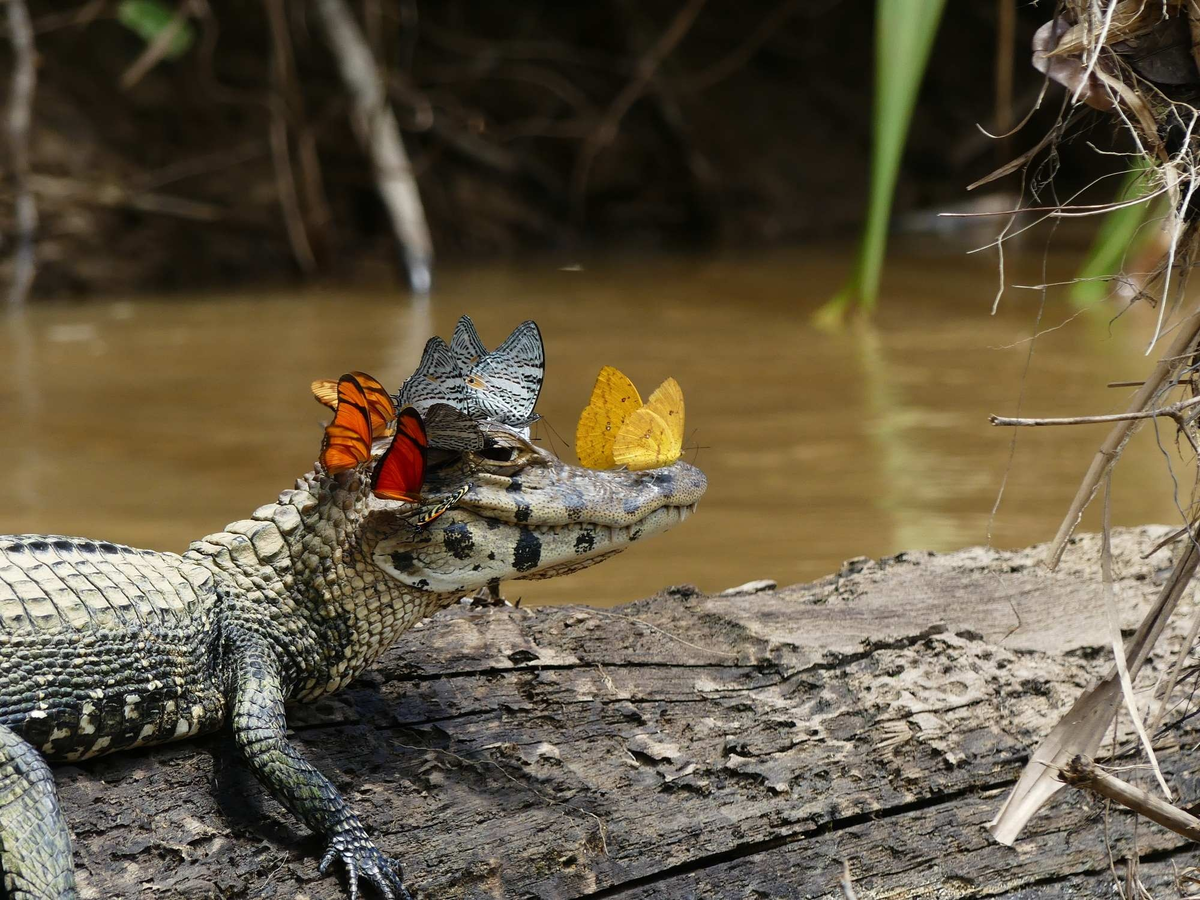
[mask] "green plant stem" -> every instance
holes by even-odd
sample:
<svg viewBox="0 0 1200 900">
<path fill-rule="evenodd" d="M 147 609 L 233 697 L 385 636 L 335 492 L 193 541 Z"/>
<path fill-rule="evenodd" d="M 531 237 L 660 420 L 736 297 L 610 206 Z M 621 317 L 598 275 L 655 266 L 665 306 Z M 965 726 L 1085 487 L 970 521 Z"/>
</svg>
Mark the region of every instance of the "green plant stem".
<svg viewBox="0 0 1200 900">
<path fill-rule="evenodd" d="M 917 95 L 944 7 L 944 0 L 876 0 L 876 33 L 875 90 L 870 194 L 865 228 L 854 273 L 846 284 L 816 315 L 818 324 L 831 324 L 841 319 L 850 305 L 857 301 L 863 310 L 869 312 L 876 307 L 887 240 L 889 219 L 902 156 Z"/>
<path fill-rule="evenodd" d="M 1076 306 L 1089 306 L 1105 298 L 1111 290 L 1109 280 L 1122 270 L 1127 255 L 1137 252 L 1145 242 L 1153 237 L 1154 229 L 1141 229 L 1156 204 L 1148 202 L 1112 210 L 1103 217 L 1086 258 L 1077 273 L 1078 280 L 1069 290 L 1069 299 Z M 1148 188 L 1145 177 L 1149 165 L 1138 157 L 1133 168 L 1122 181 L 1115 200 L 1123 201 L 1146 193 Z"/>
</svg>

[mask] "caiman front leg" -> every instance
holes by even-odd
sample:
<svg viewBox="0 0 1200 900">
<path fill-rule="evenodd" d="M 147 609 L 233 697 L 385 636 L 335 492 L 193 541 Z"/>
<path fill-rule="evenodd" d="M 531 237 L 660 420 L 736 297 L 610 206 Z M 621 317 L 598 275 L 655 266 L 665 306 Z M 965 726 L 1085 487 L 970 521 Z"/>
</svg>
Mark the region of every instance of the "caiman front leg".
<svg viewBox="0 0 1200 900">
<path fill-rule="evenodd" d="M 412 900 L 403 884 L 400 864 L 384 855 L 369 838 L 362 825 L 333 785 L 288 742 L 281 671 L 276 654 L 258 637 L 244 633 L 231 639 L 231 719 L 235 740 L 260 781 L 295 815 L 329 842 L 318 869 L 323 875 L 337 857 L 346 865 L 351 900 L 358 898 L 358 878 L 368 879 L 387 900 Z"/>
<path fill-rule="evenodd" d="M 61 811 L 50 769 L 37 751 L 7 727 L 0 725 L 0 871 L 5 895 L 12 900 L 77 900 L 78 896 L 74 875 L 71 837 Z"/>
</svg>

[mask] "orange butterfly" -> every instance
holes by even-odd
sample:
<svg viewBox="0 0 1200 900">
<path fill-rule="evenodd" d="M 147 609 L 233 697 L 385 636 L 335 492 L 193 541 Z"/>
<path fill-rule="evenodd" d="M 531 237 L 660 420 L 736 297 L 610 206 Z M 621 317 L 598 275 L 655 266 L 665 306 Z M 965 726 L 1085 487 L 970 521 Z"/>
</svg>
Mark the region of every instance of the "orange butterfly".
<svg viewBox="0 0 1200 900">
<path fill-rule="evenodd" d="M 384 455 L 376 466 L 372 478 L 372 489 L 379 498 L 416 503 L 421 501 L 420 489 L 424 480 L 428 446 L 428 440 L 422 418 L 415 408 L 407 406 L 398 415 L 396 434 Z"/>
<path fill-rule="evenodd" d="M 407 405 L 398 415 L 396 433 L 384 456 L 377 463 L 372 476 L 372 491 L 378 498 L 414 503 L 423 503 L 425 499 L 420 492 L 425 475 L 428 446 L 428 439 L 422 418 L 415 408 Z M 419 510 L 412 523 L 418 527 L 428 525 L 460 501 L 470 488 L 471 484 L 464 484 L 458 490 Z"/>
<path fill-rule="evenodd" d="M 356 372 L 342 376 L 337 383 L 337 402 L 334 420 L 326 427 L 319 461 L 330 475 L 354 468 L 371 458 L 371 445 L 374 438 L 386 435 L 391 421 L 396 415 L 390 399 L 380 384 L 368 375 Z"/>
<path fill-rule="evenodd" d="M 370 414 L 372 436 L 377 439 L 390 433 L 390 423 L 396 416 L 396 411 L 391 397 L 378 381 L 366 373 L 355 371 L 335 382 L 330 379 L 321 379 L 313 381 L 310 387 L 315 398 L 324 405 L 336 411 L 339 405 L 341 384 L 348 376 L 356 380 Z"/>
</svg>

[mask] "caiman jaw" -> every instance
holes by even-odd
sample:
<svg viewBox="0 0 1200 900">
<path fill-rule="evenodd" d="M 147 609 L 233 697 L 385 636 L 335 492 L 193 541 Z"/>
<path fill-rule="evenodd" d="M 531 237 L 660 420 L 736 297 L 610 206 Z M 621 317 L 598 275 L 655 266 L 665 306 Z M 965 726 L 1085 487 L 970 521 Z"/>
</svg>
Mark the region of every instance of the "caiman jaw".
<svg viewBox="0 0 1200 900">
<path fill-rule="evenodd" d="M 472 488 L 460 504 L 417 534 L 399 534 L 378 543 L 373 554 L 375 563 L 404 584 L 431 593 L 463 594 L 493 581 L 549 577 L 584 568 L 620 551 L 633 542 L 667 530 L 688 517 L 708 486 L 703 472 L 686 463 L 640 472 L 589 470 L 567 465 L 555 459 L 547 464 L 531 466 L 510 477 L 488 473 L 477 473 Z"/>
</svg>

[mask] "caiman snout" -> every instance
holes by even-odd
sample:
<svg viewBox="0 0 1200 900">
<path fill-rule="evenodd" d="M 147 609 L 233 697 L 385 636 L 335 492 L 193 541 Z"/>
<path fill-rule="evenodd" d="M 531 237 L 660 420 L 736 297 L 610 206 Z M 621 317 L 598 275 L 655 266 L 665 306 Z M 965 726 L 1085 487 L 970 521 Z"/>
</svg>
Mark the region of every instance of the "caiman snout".
<svg viewBox="0 0 1200 900">
<path fill-rule="evenodd" d="M 559 462 L 548 467 L 530 468 L 512 478 L 490 475 L 480 475 L 460 505 L 488 518 L 509 523 L 543 527 L 585 523 L 613 527 L 623 527 L 635 524 L 662 507 L 691 507 L 698 502 L 706 490 L 707 481 L 702 471 L 681 461 L 669 467 L 635 472 L 622 470 L 600 471 L 570 466 Z"/>
<path fill-rule="evenodd" d="M 469 592 L 491 581 L 554 576 L 592 565 L 642 539 L 667 530 L 687 518 L 706 490 L 708 480 L 698 468 L 680 461 L 669 467 L 636 472 L 592 470 L 569 466 L 556 459 L 546 465 L 531 466 L 511 477 L 479 472 L 473 479 L 473 487 L 458 505 L 415 536 L 385 540 L 375 549 L 374 560 L 394 577 L 421 590 L 442 593 Z"/>
</svg>

